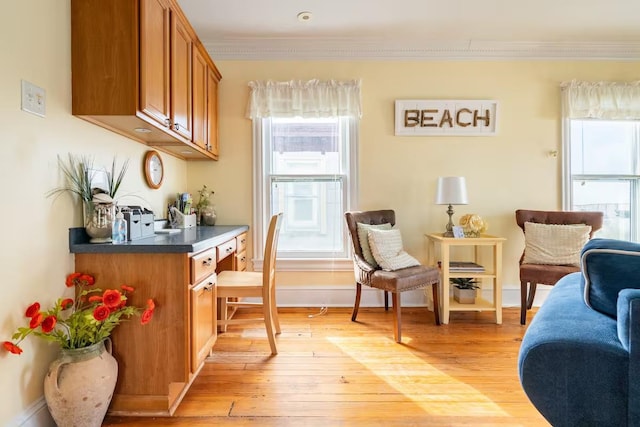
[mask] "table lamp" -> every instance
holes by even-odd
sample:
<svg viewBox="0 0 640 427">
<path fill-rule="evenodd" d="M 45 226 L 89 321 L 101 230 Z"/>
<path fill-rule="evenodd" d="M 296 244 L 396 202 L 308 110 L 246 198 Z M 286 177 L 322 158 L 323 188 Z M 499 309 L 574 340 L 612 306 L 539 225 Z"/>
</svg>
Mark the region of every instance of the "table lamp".
<svg viewBox="0 0 640 427">
<path fill-rule="evenodd" d="M 465 177 L 439 177 L 437 184 L 436 199 L 435 204 L 448 205 L 447 213 L 449 216 L 449 220 L 446 226 L 446 230 L 442 237 L 453 237 L 452 226 L 453 228 L 452 216 L 454 213 L 452 205 L 463 205 L 468 204 Z"/>
</svg>

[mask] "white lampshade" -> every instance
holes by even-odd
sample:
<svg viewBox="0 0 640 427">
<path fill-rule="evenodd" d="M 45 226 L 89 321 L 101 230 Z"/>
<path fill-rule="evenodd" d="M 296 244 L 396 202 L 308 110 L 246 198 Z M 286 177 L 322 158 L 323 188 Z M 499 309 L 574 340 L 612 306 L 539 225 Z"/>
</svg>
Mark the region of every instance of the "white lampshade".
<svg viewBox="0 0 640 427">
<path fill-rule="evenodd" d="M 439 177 L 437 184 L 436 199 L 435 203 L 442 205 L 464 205 L 468 204 L 468 200 L 466 188 L 466 182 L 464 177 Z"/>
</svg>

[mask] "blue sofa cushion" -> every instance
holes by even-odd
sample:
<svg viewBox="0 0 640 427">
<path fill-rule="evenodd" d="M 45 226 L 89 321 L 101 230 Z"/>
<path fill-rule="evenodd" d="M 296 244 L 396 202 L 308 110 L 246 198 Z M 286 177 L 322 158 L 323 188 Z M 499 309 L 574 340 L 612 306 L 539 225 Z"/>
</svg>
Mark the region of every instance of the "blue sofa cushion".
<svg viewBox="0 0 640 427">
<path fill-rule="evenodd" d="M 618 294 L 622 289 L 631 288 L 640 288 L 640 244 L 621 240 L 595 238 L 585 244 L 581 256 L 581 266 L 583 274 L 581 284 L 585 303 L 593 309 L 615 319 L 617 315 L 617 306 Z"/>
</svg>

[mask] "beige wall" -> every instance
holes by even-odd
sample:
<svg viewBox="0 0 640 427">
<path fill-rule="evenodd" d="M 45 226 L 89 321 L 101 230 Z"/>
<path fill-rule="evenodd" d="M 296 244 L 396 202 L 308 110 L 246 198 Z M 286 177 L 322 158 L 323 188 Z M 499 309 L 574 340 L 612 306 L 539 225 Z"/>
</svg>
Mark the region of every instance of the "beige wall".
<svg viewBox="0 0 640 427">
<path fill-rule="evenodd" d="M 0 30 L 2 65 L 0 69 L 1 155 L 3 247 L 0 262 L 0 341 L 7 340 L 17 327 L 24 325 L 23 309 L 37 299 L 46 306 L 65 292 L 64 277 L 73 270 L 73 257 L 68 251 L 67 228 L 81 225 L 80 205 L 65 195 L 54 201 L 44 194 L 61 183 L 56 158 L 67 153 L 94 155 L 97 165 L 109 165 L 113 155 L 132 161 L 121 191 L 143 198 L 143 204 L 163 217 L 167 200 L 176 192 L 187 190 L 195 193 L 204 183 L 214 190 L 220 224 L 252 224 L 251 145 L 251 125 L 243 116 L 249 79 L 362 79 L 364 114 L 361 125 L 359 207 L 363 209 L 389 207 L 395 208 L 408 250 L 424 260 L 424 232 L 441 229 L 446 221 L 445 207 L 433 205 L 435 180 L 440 175 L 466 175 L 471 205 L 456 208 L 456 217 L 466 212 L 478 212 L 490 222 L 490 232 L 508 238 L 505 254 L 505 282 L 512 287 L 517 283 L 516 264 L 523 242 L 512 216 L 516 208 L 554 209 L 560 206 L 560 159 L 547 156 L 550 150 L 560 150 L 560 133 L 558 83 L 568 79 L 603 80 L 637 80 L 640 68 L 639 62 L 348 62 L 219 62 L 223 78 L 220 90 L 220 162 L 185 163 L 163 154 L 167 177 L 162 189 L 153 192 L 145 186 L 141 168 L 145 147 L 71 116 L 69 0 L 3 1 L 3 24 Z M 393 132 L 394 100 L 403 98 L 495 99 L 500 102 L 500 129 L 497 137 L 394 137 Z M 6 425 L 28 413 L 30 406 L 42 396 L 42 379 L 58 348 L 35 339 L 24 342 L 24 354 L 16 357 L 0 350 L 0 377 L 4 383 L 0 397 L 0 425 Z M 47 103 L 46 119 L 20 111 L 20 79 L 28 80 L 46 89 Z M 291 273 L 280 275 L 282 285 L 311 285 L 351 284 L 351 272 L 329 272 L 315 275 Z"/>
<path fill-rule="evenodd" d="M 434 205 L 436 179 L 440 176 L 462 175 L 466 176 L 470 205 L 454 207 L 456 221 L 463 213 L 478 213 L 490 223 L 489 233 L 505 237 L 504 280 L 506 290 L 519 288 L 517 262 L 525 242 L 514 221 L 514 211 L 519 208 L 540 209 L 561 209 L 561 156 L 553 157 L 548 154 L 553 150 L 561 151 L 561 133 L 559 84 L 568 80 L 634 80 L 640 77 L 640 62 L 534 61 L 437 61 L 330 61 L 278 62 L 222 61 L 217 63 L 223 77 L 220 89 L 220 161 L 216 164 L 203 163 L 188 166 L 188 185 L 195 188 L 203 181 L 216 191 L 214 198 L 221 220 L 252 223 L 251 121 L 244 118 L 249 80 L 332 79 L 362 79 L 363 114 L 360 131 L 359 158 L 360 191 L 358 209 L 394 208 L 407 250 L 422 260 L 426 259 L 425 233 L 442 230 L 447 221 L 446 206 Z M 499 102 L 498 135 L 491 137 L 394 137 L 394 103 L 395 99 L 493 99 Z M 352 272 L 314 275 L 314 284 L 352 284 Z M 303 286 L 310 283 L 308 273 L 279 273 L 279 285 Z"/>
</svg>

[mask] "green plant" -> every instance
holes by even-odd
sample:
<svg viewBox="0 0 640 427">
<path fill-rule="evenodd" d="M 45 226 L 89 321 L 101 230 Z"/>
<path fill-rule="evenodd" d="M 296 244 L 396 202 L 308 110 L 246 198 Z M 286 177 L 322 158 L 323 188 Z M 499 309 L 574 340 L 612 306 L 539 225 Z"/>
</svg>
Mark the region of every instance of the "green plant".
<svg viewBox="0 0 640 427">
<path fill-rule="evenodd" d="M 153 316 L 156 304 L 149 298 L 145 309 L 127 305 L 127 295 L 133 292 L 135 288 L 125 285 L 120 286 L 122 290 L 112 289 L 103 290 L 93 287 L 95 280 L 93 276 L 81 273 L 71 273 L 66 280 L 66 287 L 77 287 L 75 300 L 71 298 L 59 298 L 51 309 L 41 312 L 40 302 L 35 302 L 26 309 L 25 316 L 30 319 L 28 327 L 20 327 L 11 339 L 17 341 L 4 341 L 3 346 L 9 353 L 22 354 L 22 349 L 18 346 L 26 337 L 32 334 L 48 341 L 56 342 L 64 349 L 72 349 L 83 348 L 97 343 L 109 337 L 114 328 L 123 320 L 134 315 L 141 315 L 141 321 L 143 325 L 149 322 Z"/>
<path fill-rule="evenodd" d="M 451 278 L 450 281 L 456 287 L 460 289 L 478 289 L 481 287 L 476 284 L 478 283 L 476 279 L 472 278 Z"/>
<path fill-rule="evenodd" d="M 198 190 L 199 197 L 198 201 L 196 205 L 196 210 L 199 211 L 203 208 L 209 205 L 210 203 L 209 197 L 213 195 L 215 193 L 212 191 L 208 190 L 206 185 L 203 185 L 202 189 Z"/>
<path fill-rule="evenodd" d="M 99 171 L 93 167 L 94 162 L 92 158 L 85 156 L 81 156 L 78 158 L 71 154 L 68 154 L 68 163 L 65 163 L 59 155 L 58 158 L 58 164 L 64 175 L 66 182 L 64 186 L 53 189 L 47 193 L 47 197 L 60 195 L 61 193 L 68 192 L 79 196 L 81 200 L 87 201 L 91 201 L 95 192 L 101 192 L 100 190 L 92 187 L 96 175 Z M 107 178 L 108 195 L 114 199 L 128 168 L 128 159 L 124 161 L 118 172 L 116 172 L 116 160 L 114 157 L 110 171 L 104 170 Z"/>
</svg>

